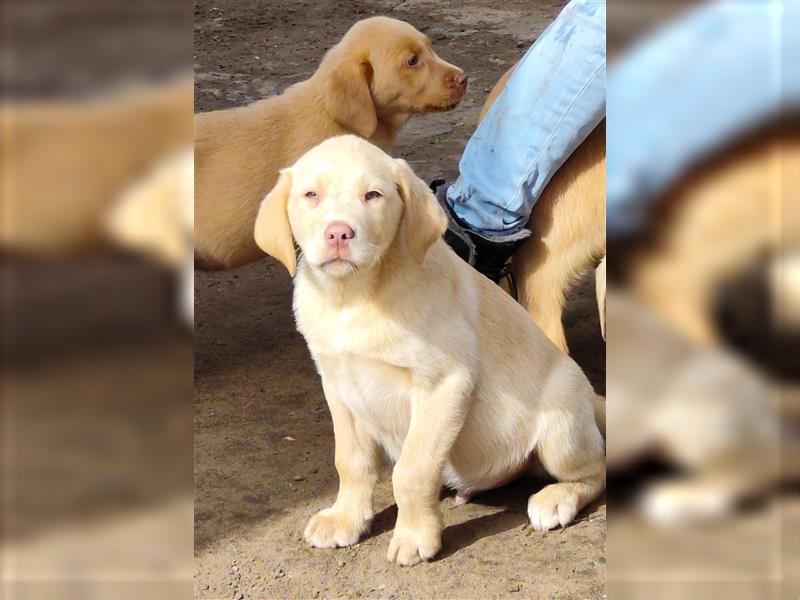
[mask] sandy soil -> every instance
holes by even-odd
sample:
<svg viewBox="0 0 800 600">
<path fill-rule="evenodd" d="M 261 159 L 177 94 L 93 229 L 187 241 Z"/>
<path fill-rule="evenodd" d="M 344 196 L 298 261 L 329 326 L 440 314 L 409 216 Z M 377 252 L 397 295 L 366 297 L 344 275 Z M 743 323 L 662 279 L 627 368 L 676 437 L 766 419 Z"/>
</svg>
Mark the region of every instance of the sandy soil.
<svg viewBox="0 0 800 600">
<path fill-rule="evenodd" d="M 332 502 L 336 489 L 331 423 L 317 374 L 291 318 L 291 281 L 282 267 L 268 259 L 233 272 L 196 274 L 195 471 L 196 486 L 195 589 L 199 598 L 299 598 L 328 597 L 435 598 L 604 598 L 605 566 L 605 500 L 595 504 L 567 529 L 543 534 L 527 529 L 526 498 L 544 484 L 527 479 L 477 497 L 469 505 L 453 509 L 451 495 L 443 493 L 446 526 L 443 550 L 435 561 L 405 570 L 387 563 L 385 555 L 396 511 L 391 494 L 388 466 L 376 497 L 376 515 L 371 534 L 356 547 L 332 551 L 311 549 L 300 538 L 309 516 Z M 562 2 L 506 2 L 476 1 L 454 4 L 421 0 L 361 2 L 198 0 L 195 10 L 195 64 L 198 111 L 234 106 L 277 93 L 312 73 L 323 52 L 356 20 L 374 14 L 385 14 L 407 20 L 431 36 L 440 55 L 469 72 L 471 89 L 456 111 L 412 119 L 401 135 L 394 154 L 406 158 L 423 178 L 454 177 L 460 154 L 477 121 L 479 109 L 494 82 L 556 15 Z M 604 391 L 605 348 L 599 334 L 591 280 L 581 282 L 571 297 L 564 319 L 573 353 L 600 393 Z"/>
</svg>

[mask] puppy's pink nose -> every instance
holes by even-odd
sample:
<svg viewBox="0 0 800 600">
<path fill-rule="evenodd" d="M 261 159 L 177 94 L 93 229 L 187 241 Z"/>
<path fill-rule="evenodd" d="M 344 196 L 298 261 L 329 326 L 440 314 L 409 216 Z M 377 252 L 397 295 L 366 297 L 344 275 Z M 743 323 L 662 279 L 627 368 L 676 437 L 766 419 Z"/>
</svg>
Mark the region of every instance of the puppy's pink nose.
<svg viewBox="0 0 800 600">
<path fill-rule="evenodd" d="M 468 76 L 464 73 L 460 71 L 453 79 L 453 83 L 458 87 L 466 87 L 468 80 Z"/>
<path fill-rule="evenodd" d="M 353 239 L 355 235 L 353 230 L 350 227 L 343 223 L 331 223 L 325 230 L 324 235 L 327 244 L 332 247 L 348 245 L 349 240 Z"/>
</svg>

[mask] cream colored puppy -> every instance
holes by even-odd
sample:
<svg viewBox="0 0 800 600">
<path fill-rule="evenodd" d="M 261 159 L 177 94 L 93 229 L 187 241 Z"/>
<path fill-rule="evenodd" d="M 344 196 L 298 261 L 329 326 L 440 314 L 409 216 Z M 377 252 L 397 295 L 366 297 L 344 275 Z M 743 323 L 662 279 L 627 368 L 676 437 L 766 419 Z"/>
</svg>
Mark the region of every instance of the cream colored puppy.
<svg viewBox="0 0 800 600">
<path fill-rule="evenodd" d="M 291 167 L 283 170 L 277 183 L 261 204 L 254 233 L 258 245 L 295 273 L 294 312 L 319 371 L 334 425 L 336 465 L 341 484 L 335 503 L 312 518 L 304 533 L 312 546 L 329 547 L 353 545 L 368 528 L 373 515 L 372 496 L 378 476 L 379 452 L 382 448 L 395 463 L 392 480 L 398 515 L 388 554 L 389 560 L 406 566 L 434 557 L 440 548 L 443 523 L 438 497 L 442 483 L 458 492 L 460 499 L 503 484 L 539 465 L 559 481 L 531 496 L 527 509 L 533 527 L 539 531 L 566 525 L 605 488 L 604 443 L 595 421 L 593 389 L 576 363 L 552 344 L 515 301 L 457 257 L 441 239 L 447 221 L 434 196 L 403 160 L 395 160 L 365 140 L 349 135 L 329 139 L 305 154 Z M 303 253 L 296 263 L 293 236 Z"/>
<path fill-rule="evenodd" d="M 776 391 L 756 371 L 724 349 L 701 347 L 689 342 L 633 297 L 612 288 L 608 302 L 608 327 L 613 333 L 613 343 L 608 346 L 608 430 L 608 468 L 620 470 L 644 458 L 656 456 L 681 469 L 681 475 L 656 481 L 648 486 L 641 500 L 642 509 L 653 522 L 670 525 L 685 524 L 725 516 L 743 500 L 761 496 L 777 482 L 781 472 L 779 444 L 781 438 L 780 425 L 774 405 Z"/>
<path fill-rule="evenodd" d="M 171 269 L 179 279 L 180 299 L 178 308 L 184 321 L 189 327 L 193 327 L 194 311 L 193 225 L 193 179 L 194 173 L 193 150 L 190 146 L 179 153 L 165 159 L 150 173 L 126 191 L 118 202 L 106 216 L 106 229 L 110 237 L 118 244 L 146 256 Z"/>
</svg>

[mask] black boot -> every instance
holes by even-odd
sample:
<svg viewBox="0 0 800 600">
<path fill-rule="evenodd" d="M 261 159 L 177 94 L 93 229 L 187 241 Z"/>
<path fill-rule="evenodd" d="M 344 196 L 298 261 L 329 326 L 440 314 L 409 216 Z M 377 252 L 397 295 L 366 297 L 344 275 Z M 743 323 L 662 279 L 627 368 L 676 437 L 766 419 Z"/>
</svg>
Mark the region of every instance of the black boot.
<svg viewBox="0 0 800 600">
<path fill-rule="evenodd" d="M 510 235 L 489 238 L 474 232 L 454 213 L 446 200 L 446 192 L 448 188 L 444 180 L 436 179 L 429 185 L 436 195 L 448 218 L 448 228 L 444 236 L 446 243 L 464 260 L 481 273 L 498 284 L 509 272 L 508 260 L 529 236 L 531 232 L 527 228 Z"/>
</svg>

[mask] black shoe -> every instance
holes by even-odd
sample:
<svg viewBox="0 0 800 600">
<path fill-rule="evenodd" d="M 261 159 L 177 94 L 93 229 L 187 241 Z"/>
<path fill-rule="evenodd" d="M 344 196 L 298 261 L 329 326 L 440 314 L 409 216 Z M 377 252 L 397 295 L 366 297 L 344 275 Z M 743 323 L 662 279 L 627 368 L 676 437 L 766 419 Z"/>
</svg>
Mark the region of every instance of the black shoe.
<svg viewBox="0 0 800 600">
<path fill-rule="evenodd" d="M 438 179 L 431 182 L 430 186 L 448 216 L 448 228 L 444 236 L 446 243 L 465 261 L 497 284 L 508 274 L 510 267 L 507 263 L 509 259 L 514 253 L 530 235 L 531 231 L 524 229 L 510 235 L 489 238 L 470 230 L 468 225 L 459 218 L 452 210 L 446 199 L 447 186 L 444 180 Z"/>
</svg>

